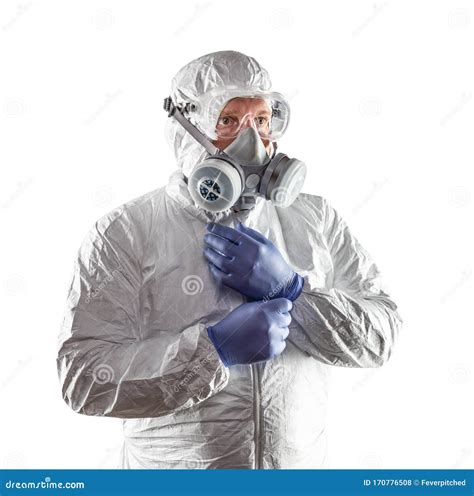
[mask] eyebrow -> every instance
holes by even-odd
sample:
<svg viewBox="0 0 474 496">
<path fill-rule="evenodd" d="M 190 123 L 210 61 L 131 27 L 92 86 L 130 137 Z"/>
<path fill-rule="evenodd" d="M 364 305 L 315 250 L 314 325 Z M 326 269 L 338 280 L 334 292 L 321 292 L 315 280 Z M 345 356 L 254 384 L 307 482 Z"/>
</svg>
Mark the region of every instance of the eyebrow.
<svg viewBox="0 0 474 496">
<path fill-rule="evenodd" d="M 229 110 L 223 110 L 222 113 L 221 117 L 223 116 L 227 116 L 234 117 L 238 115 L 238 113 L 237 111 Z M 263 110 L 258 111 L 256 115 L 259 116 L 263 114 L 270 115 L 271 115 L 271 112 L 270 111 L 266 109 L 261 109 Z"/>
</svg>

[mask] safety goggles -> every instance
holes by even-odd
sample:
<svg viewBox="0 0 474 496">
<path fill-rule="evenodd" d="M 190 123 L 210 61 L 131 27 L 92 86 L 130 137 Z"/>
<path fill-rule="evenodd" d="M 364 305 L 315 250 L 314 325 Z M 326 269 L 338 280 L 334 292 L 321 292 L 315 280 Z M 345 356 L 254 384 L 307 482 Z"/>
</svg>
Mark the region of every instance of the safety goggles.
<svg viewBox="0 0 474 496">
<path fill-rule="evenodd" d="M 249 87 L 227 86 L 206 93 L 186 105 L 185 112 L 190 119 L 212 140 L 223 138 L 235 138 L 244 127 L 252 126 L 263 137 L 275 142 L 283 135 L 288 125 L 290 116 L 290 109 L 288 103 L 281 93 L 263 91 Z M 239 98 L 255 99 L 255 105 L 247 100 L 243 106 L 239 106 L 235 100 Z"/>
</svg>

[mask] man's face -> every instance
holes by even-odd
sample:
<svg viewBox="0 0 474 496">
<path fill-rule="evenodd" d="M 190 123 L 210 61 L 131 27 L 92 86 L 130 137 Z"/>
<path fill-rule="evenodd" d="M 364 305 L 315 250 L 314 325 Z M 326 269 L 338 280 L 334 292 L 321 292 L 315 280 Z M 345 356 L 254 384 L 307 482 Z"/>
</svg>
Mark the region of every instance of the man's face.
<svg viewBox="0 0 474 496">
<path fill-rule="evenodd" d="M 264 137 L 269 133 L 272 115 L 272 111 L 266 102 L 260 98 L 250 98 L 238 97 L 229 101 L 220 114 L 216 127 L 216 132 L 219 138 L 212 142 L 221 150 L 222 150 L 231 144 L 237 136 L 238 133 L 248 127 L 254 127 L 261 137 L 263 143 L 269 154 L 271 150 L 270 141 Z"/>
</svg>

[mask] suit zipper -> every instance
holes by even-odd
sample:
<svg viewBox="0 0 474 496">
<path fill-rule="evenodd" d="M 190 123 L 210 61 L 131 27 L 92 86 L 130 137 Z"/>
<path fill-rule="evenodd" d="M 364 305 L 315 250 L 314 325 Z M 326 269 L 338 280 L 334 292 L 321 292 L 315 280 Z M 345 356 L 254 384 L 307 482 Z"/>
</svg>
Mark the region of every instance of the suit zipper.
<svg viewBox="0 0 474 496">
<path fill-rule="evenodd" d="M 252 374 L 254 397 L 254 419 L 255 427 L 254 432 L 255 452 L 255 456 L 254 469 L 261 469 L 261 428 L 260 395 L 260 381 L 258 364 L 252 364 Z"/>
</svg>

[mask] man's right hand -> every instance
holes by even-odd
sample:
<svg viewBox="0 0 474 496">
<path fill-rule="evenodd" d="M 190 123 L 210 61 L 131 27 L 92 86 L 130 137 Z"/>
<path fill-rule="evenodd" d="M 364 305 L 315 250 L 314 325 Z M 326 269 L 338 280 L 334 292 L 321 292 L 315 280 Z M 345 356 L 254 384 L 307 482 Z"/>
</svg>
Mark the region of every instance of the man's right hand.
<svg viewBox="0 0 474 496">
<path fill-rule="evenodd" d="M 286 345 L 285 339 L 288 337 L 289 331 L 288 327 L 291 321 L 290 312 L 292 308 L 292 302 L 284 298 L 278 298 L 273 300 L 244 303 L 235 309 L 221 321 L 207 329 L 209 337 L 216 348 L 223 362 L 227 366 L 238 364 L 248 364 L 271 359 L 282 353 Z"/>
</svg>

